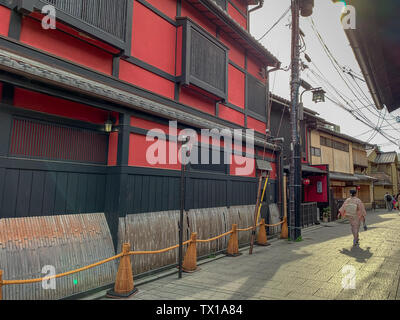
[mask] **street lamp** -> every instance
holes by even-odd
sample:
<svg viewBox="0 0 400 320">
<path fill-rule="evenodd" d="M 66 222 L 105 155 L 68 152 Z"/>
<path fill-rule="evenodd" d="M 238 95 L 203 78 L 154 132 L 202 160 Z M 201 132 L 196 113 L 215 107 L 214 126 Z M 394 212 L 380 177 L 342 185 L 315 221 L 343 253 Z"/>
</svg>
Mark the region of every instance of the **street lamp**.
<svg viewBox="0 0 400 320">
<path fill-rule="evenodd" d="M 317 88 L 312 91 L 313 92 L 313 96 L 312 101 L 316 103 L 321 102 L 325 102 L 325 91 L 321 88 Z"/>
</svg>

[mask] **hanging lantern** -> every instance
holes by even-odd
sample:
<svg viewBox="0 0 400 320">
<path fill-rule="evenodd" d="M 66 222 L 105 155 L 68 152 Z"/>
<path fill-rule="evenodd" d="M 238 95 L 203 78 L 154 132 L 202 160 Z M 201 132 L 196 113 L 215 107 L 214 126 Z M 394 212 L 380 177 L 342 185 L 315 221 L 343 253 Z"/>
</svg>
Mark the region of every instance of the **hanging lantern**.
<svg viewBox="0 0 400 320">
<path fill-rule="evenodd" d="M 356 189 L 359 190 L 362 188 L 359 186 L 357 186 Z"/>
<path fill-rule="evenodd" d="M 325 91 L 321 88 L 319 88 L 312 91 L 313 92 L 313 96 L 312 101 L 316 103 L 321 102 L 325 102 Z"/>
<path fill-rule="evenodd" d="M 303 179 L 303 184 L 307 186 L 308 185 L 310 185 L 310 179 Z"/>
</svg>

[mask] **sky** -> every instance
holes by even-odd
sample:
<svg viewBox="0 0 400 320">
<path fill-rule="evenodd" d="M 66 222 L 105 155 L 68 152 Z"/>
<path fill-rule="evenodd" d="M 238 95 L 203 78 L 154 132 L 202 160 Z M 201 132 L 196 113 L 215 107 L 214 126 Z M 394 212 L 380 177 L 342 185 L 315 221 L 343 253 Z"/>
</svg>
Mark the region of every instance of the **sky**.
<svg viewBox="0 0 400 320">
<path fill-rule="evenodd" d="M 320 87 L 329 92 L 329 96 L 341 101 L 348 108 L 364 108 L 360 109 L 373 126 L 382 128 L 398 145 L 392 143 L 375 131 L 371 131 L 370 127 L 357 120 L 349 113 L 327 99 L 325 103 L 315 104 L 312 100 L 312 92 L 306 92 L 303 96 L 304 107 L 319 112 L 319 116 L 330 122 L 340 126 L 341 132 L 370 143 L 379 145 L 382 151 L 388 152 L 393 151 L 400 153 L 400 123 L 396 122 L 395 117 L 400 115 L 399 109 L 389 114 L 386 109 L 381 111 L 372 106 L 373 102 L 365 81 L 357 80 L 357 76 L 362 78 L 362 73 L 343 29 L 340 18 L 344 5 L 343 3 L 334 3 L 330 0 L 315 0 L 312 18 L 318 31 L 339 65 L 352 70 L 356 76 L 356 81 L 347 74 L 341 74 L 349 82 L 350 90 L 332 64 L 320 43 L 312 27 L 311 18 L 300 17 L 300 27 L 305 35 L 305 52 L 312 59 L 313 65 L 307 62 L 303 52 L 300 57 L 310 68 L 301 72 L 301 77 L 314 87 Z M 260 41 L 271 53 L 281 61 L 283 69 L 290 65 L 291 45 L 291 11 L 289 10 L 285 17 Z M 251 13 L 250 22 L 250 32 L 257 40 L 275 23 L 290 6 L 291 0 L 265 0 L 263 8 Z M 290 100 L 290 71 L 279 70 L 271 74 L 270 90 L 275 94 Z M 338 93 L 347 101 L 348 106 L 339 98 Z M 321 78 L 326 80 L 335 88 L 331 87 Z"/>
</svg>

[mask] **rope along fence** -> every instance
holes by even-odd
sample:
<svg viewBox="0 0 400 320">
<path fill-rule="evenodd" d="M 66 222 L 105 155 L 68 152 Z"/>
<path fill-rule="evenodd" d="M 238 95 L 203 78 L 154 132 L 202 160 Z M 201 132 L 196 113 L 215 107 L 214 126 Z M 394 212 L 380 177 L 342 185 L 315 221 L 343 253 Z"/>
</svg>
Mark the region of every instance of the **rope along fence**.
<svg viewBox="0 0 400 320">
<path fill-rule="evenodd" d="M 3 271 L 0 269 L 0 300 L 2 300 L 2 287 L 8 285 L 16 285 L 37 283 L 67 276 L 93 268 L 117 259 L 121 259 L 118 269 L 114 288 L 106 294 L 111 297 L 127 297 L 136 292 L 137 290 L 134 286 L 133 276 L 130 257 L 132 255 L 159 254 L 178 248 L 179 244 L 164 249 L 152 251 L 130 251 L 130 243 L 124 243 L 122 247 L 122 252 L 114 256 L 78 269 L 50 276 L 40 278 L 21 280 L 3 280 Z M 227 248 L 226 255 L 235 257 L 239 255 L 239 249 L 238 232 L 243 232 L 252 230 L 260 226 L 257 239 L 257 244 L 264 246 L 268 245 L 267 240 L 266 227 L 274 227 L 282 225 L 281 234 L 281 239 L 288 239 L 288 233 L 287 220 L 285 216 L 281 222 L 272 225 L 266 224 L 264 219 L 254 227 L 254 226 L 242 229 L 239 229 L 237 224 L 233 224 L 231 230 L 218 236 L 204 240 L 197 239 L 197 233 L 192 233 L 190 240 L 183 242 L 183 245 L 188 245 L 183 263 L 183 270 L 186 272 L 194 272 L 197 268 L 197 250 L 196 243 L 207 243 L 221 238 L 230 235 Z"/>
</svg>

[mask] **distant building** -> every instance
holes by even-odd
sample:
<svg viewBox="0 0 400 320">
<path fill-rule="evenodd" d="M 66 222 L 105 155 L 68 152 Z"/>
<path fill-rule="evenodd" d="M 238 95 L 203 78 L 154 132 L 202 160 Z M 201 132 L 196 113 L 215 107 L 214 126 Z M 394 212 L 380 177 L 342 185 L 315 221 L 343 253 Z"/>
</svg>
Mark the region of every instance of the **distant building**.
<svg viewBox="0 0 400 320">
<path fill-rule="evenodd" d="M 399 177 L 400 168 L 398 154 L 395 152 L 381 152 L 376 148 L 369 152 L 368 157 L 368 174 L 376 178 L 377 180 L 374 184 L 374 195 L 375 199 L 379 204 L 383 199 L 386 192 L 392 195 L 395 195 L 399 193 L 399 184 L 400 180 Z"/>
<path fill-rule="evenodd" d="M 338 202 L 348 198 L 350 189 L 357 189 L 359 198 L 364 202 L 367 208 L 371 208 L 373 200 L 372 185 L 373 177 L 367 175 L 368 161 L 367 159 L 366 148 L 373 147 L 369 144 L 339 132 L 327 129 L 325 125 L 318 123 L 315 129 L 311 131 L 310 138 L 311 165 L 326 165 L 329 171 L 330 204 L 335 208 L 338 206 Z"/>
</svg>

